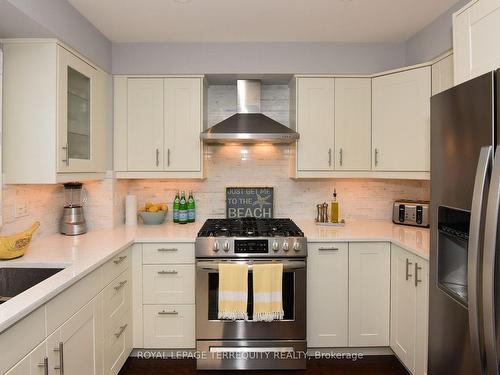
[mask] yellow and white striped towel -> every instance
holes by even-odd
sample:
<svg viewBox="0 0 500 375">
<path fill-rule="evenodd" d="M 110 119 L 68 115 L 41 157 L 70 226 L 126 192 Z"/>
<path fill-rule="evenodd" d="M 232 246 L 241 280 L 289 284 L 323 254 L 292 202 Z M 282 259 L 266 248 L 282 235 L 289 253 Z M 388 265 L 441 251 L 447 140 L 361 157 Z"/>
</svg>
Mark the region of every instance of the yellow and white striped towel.
<svg viewBox="0 0 500 375">
<path fill-rule="evenodd" d="M 262 264 L 253 266 L 253 296 L 254 300 L 253 321 L 264 321 L 269 322 L 275 320 L 282 320 L 284 316 L 282 301 L 282 282 L 283 266 L 280 262 L 273 264 Z"/>
<path fill-rule="evenodd" d="M 248 290 L 248 266 L 244 264 L 235 264 L 219 263 L 219 282 L 218 319 L 237 320 L 248 320 L 247 310 Z"/>
</svg>

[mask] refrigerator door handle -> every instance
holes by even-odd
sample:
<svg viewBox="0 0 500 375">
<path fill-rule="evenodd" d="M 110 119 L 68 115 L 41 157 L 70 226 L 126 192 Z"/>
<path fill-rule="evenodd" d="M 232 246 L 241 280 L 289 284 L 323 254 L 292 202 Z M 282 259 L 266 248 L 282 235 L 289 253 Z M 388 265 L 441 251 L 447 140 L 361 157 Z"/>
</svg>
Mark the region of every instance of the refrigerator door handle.
<svg viewBox="0 0 500 375">
<path fill-rule="evenodd" d="M 481 232 L 481 221 L 484 202 L 490 175 L 492 160 L 492 146 L 487 146 L 481 148 L 475 179 L 472 201 L 469 234 L 467 268 L 468 266 L 468 306 L 469 330 L 471 341 L 471 349 L 474 360 L 483 367 L 484 349 L 481 345 L 480 334 L 479 307 L 479 279 Z"/>
<path fill-rule="evenodd" d="M 497 236 L 500 196 L 500 146 L 497 146 L 495 161 L 493 168 L 486 212 L 486 217 L 483 260 L 483 287 L 482 285 L 484 338 L 486 357 L 487 373 L 490 375 L 499 375 L 496 338 L 495 315 L 495 275 Z"/>
</svg>

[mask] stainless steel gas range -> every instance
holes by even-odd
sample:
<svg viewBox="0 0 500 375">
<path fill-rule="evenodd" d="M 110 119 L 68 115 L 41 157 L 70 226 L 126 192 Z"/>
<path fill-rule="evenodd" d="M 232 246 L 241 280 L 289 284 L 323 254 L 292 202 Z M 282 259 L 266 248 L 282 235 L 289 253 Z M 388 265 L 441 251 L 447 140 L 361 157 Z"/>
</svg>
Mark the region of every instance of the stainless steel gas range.
<svg viewBox="0 0 500 375">
<path fill-rule="evenodd" d="M 266 219 L 244 218 L 242 219 L 210 219 L 205 222 L 196 239 L 196 332 L 198 356 L 197 369 L 303 369 L 306 365 L 306 273 L 307 241 L 303 233 L 291 219 Z M 283 264 L 283 279 L 282 292 L 284 319 L 271 322 L 256 322 L 252 320 L 253 309 L 252 268 L 253 264 L 279 262 Z M 247 320 L 218 320 L 218 265 L 222 262 L 244 263 L 249 266 Z"/>
</svg>

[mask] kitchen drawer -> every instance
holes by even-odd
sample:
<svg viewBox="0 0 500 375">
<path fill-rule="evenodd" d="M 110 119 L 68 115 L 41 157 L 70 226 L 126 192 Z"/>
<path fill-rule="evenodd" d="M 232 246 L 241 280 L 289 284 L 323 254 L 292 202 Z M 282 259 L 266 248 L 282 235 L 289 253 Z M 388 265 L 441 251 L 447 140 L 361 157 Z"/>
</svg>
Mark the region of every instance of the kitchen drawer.
<svg viewBox="0 0 500 375">
<path fill-rule="evenodd" d="M 143 265 L 143 304 L 188 304 L 195 303 L 195 265 Z"/>
<path fill-rule="evenodd" d="M 114 316 L 123 314 L 127 310 L 131 310 L 131 289 L 132 285 L 131 276 L 131 270 L 128 269 L 111 282 L 103 291 L 103 316 L 106 321 L 113 318 Z"/>
<path fill-rule="evenodd" d="M 98 294 L 101 289 L 100 287 L 101 277 L 101 267 L 88 275 L 55 297 L 46 304 L 47 335 L 49 335 L 53 332 L 92 299 Z"/>
<path fill-rule="evenodd" d="M 23 358 L 37 345 L 45 339 L 45 308 L 41 307 L 30 314 L 5 331 L 0 333 L 0 374 L 4 374 L 9 369 Z M 19 368 L 23 367 L 20 363 Z"/>
<path fill-rule="evenodd" d="M 103 275 L 102 280 L 102 289 L 106 286 L 128 268 L 130 267 L 131 261 L 131 247 L 120 253 L 114 257 L 109 261 L 102 266 Z"/>
<path fill-rule="evenodd" d="M 195 264 L 195 248 L 194 243 L 149 243 L 147 244 L 143 244 L 143 264 Z"/>
<path fill-rule="evenodd" d="M 179 348 L 195 348 L 195 305 L 143 305 L 144 323 L 144 344 L 145 348 L 162 348 L 166 349 Z"/>
<path fill-rule="evenodd" d="M 119 315 L 116 315 L 109 326 L 106 330 L 104 338 L 104 374 L 109 375 L 114 375 L 118 374 L 121 368 L 127 359 L 132 350 L 132 336 L 133 332 L 132 327 L 131 310 L 127 310 Z"/>
</svg>

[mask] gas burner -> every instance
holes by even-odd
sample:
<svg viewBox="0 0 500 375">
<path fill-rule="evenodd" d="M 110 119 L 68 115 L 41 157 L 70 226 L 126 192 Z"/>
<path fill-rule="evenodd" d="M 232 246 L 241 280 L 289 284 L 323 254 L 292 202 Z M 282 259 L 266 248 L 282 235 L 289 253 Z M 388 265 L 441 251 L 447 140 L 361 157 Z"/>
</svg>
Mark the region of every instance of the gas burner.
<svg viewBox="0 0 500 375">
<path fill-rule="evenodd" d="M 303 233 L 291 219 L 268 219 L 246 218 L 238 219 L 210 219 L 205 222 L 198 234 L 198 237 L 304 237 Z"/>
</svg>

